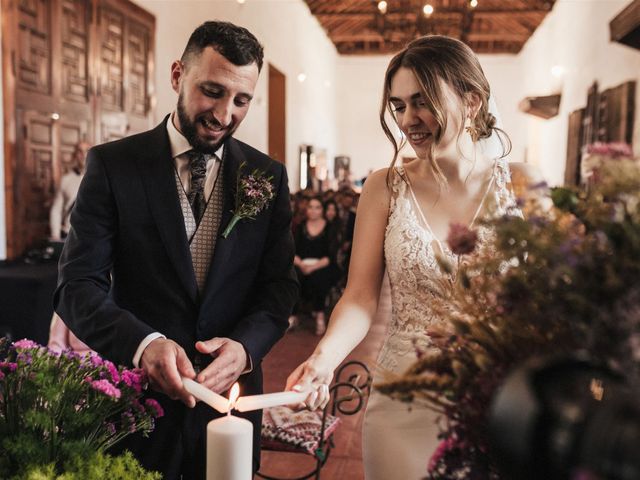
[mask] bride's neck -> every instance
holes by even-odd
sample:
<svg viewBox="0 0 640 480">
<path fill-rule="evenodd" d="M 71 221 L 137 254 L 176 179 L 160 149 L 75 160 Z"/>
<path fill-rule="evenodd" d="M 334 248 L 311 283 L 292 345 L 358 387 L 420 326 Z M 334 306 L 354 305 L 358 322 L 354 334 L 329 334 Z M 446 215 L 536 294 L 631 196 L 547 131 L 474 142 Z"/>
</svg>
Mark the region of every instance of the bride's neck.
<svg viewBox="0 0 640 480">
<path fill-rule="evenodd" d="M 477 155 L 475 161 L 470 159 L 450 158 L 438 158 L 438 164 L 447 181 L 449 188 L 460 189 L 460 188 L 473 190 L 474 185 L 478 185 L 484 183 L 493 170 L 495 162 L 494 160 L 481 155 Z M 420 159 L 418 165 L 418 175 L 423 178 L 433 178 L 434 174 L 432 170 L 428 159 Z"/>
</svg>

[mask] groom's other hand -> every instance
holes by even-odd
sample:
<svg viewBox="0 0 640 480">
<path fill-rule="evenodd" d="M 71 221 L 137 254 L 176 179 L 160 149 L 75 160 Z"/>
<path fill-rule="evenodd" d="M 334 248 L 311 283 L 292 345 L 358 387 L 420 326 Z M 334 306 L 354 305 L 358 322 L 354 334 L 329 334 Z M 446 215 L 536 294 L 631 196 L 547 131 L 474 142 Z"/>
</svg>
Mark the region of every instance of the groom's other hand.
<svg viewBox="0 0 640 480">
<path fill-rule="evenodd" d="M 145 349 L 141 357 L 140 366 L 147 374 L 151 387 L 165 394 L 174 400 L 179 399 L 190 408 L 195 407 L 195 398 L 184 389 L 181 377 L 195 378 L 195 371 L 183 348 L 170 339 L 159 338 L 152 341 Z"/>
<path fill-rule="evenodd" d="M 204 341 L 200 341 L 195 344 L 196 348 L 200 353 L 211 355 L 215 357 L 211 364 L 210 364 L 198 374 L 196 380 L 211 390 L 217 393 L 221 393 L 227 390 L 236 382 L 239 377 L 245 370 L 248 363 L 247 354 L 242 344 L 229 338 L 221 338 L 217 337 L 210 340 Z"/>
</svg>

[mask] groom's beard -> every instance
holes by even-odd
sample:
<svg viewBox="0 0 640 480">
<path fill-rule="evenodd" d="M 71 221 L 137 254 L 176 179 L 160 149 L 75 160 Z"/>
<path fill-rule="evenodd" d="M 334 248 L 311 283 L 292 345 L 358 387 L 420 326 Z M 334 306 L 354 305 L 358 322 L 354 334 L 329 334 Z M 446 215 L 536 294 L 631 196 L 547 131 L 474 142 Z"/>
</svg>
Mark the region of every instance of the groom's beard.
<svg viewBox="0 0 640 480">
<path fill-rule="evenodd" d="M 219 141 L 214 144 L 207 141 L 200 136 L 197 131 L 196 125 L 197 119 L 194 123 L 188 116 L 185 109 L 184 102 L 183 93 L 180 91 L 177 107 L 177 113 L 181 132 L 187 140 L 194 150 L 204 154 L 213 155 L 228 138 L 231 137 L 239 125 L 230 124 L 226 133 L 221 137 Z M 218 127 L 224 127 L 214 117 L 211 123 Z"/>
</svg>

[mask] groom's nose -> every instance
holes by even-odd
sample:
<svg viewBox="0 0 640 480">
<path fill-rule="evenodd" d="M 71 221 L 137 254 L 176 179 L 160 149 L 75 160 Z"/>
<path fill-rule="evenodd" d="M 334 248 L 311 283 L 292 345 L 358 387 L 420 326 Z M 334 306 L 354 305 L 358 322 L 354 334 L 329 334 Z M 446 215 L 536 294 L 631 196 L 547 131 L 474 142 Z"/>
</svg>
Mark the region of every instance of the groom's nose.
<svg viewBox="0 0 640 480">
<path fill-rule="evenodd" d="M 219 99 L 214 106 L 212 111 L 213 115 L 217 121 L 221 126 L 226 128 L 231 124 L 233 111 L 233 99 Z"/>
</svg>

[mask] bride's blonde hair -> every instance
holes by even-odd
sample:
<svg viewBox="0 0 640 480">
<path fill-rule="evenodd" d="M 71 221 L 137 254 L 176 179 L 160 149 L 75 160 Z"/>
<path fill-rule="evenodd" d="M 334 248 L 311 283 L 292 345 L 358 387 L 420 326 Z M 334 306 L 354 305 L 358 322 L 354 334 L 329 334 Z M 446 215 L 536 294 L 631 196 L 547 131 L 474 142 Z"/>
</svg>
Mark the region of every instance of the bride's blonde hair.
<svg viewBox="0 0 640 480">
<path fill-rule="evenodd" d="M 441 187 L 447 186 L 446 178 L 438 163 L 435 152 L 447 125 L 444 95 L 440 81 L 444 81 L 460 99 L 464 99 L 469 92 L 478 95 L 481 105 L 476 115 L 471 121 L 471 127 L 475 129 L 478 139 L 490 138 L 494 130 L 499 132 L 502 146 L 502 157 L 507 156 L 512 147 L 508 134 L 496 126 L 496 118 L 489 110 L 490 85 L 475 54 L 466 44 L 453 38 L 439 35 L 428 35 L 412 41 L 401 51 L 392 58 L 385 74 L 383 96 L 380 111 L 380 120 L 383 130 L 393 145 L 394 155 L 389 172 L 393 171 L 399 152 L 406 142 L 406 138 L 398 143 L 385 118 L 387 111 L 395 120 L 395 116 L 389 101 L 392 79 L 401 66 L 410 69 L 414 74 L 420 87 L 422 96 L 426 106 L 434 116 L 439 128 L 435 135 L 429 158 L 430 166 L 436 180 Z M 463 133 L 465 122 L 465 112 L 461 111 L 461 125 L 458 137 Z"/>
</svg>

